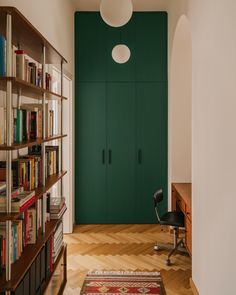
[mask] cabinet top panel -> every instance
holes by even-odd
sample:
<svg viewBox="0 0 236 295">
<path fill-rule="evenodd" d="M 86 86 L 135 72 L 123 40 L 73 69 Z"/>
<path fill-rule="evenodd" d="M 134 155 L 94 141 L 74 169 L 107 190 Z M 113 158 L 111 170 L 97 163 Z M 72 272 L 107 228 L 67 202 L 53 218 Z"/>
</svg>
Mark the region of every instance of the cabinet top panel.
<svg viewBox="0 0 236 295">
<path fill-rule="evenodd" d="M 27 55 L 28 55 L 40 63 L 42 62 L 42 47 L 45 46 L 46 50 L 46 64 L 58 64 L 67 62 L 65 58 L 52 46 L 34 26 L 14 7 L 0 6 L 0 34 L 6 37 L 6 18 L 7 14 L 12 15 L 12 42 L 14 46 L 19 47 L 25 51 Z"/>
</svg>

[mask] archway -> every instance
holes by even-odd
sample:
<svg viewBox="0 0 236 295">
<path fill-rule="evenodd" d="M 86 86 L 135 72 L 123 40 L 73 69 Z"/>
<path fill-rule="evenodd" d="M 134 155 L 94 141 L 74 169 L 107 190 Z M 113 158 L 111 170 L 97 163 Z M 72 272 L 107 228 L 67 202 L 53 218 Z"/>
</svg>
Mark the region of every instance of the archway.
<svg viewBox="0 0 236 295">
<path fill-rule="evenodd" d="M 182 15 L 178 21 L 175 31 L 171 53 L 170 76 L 169 98 L 170 98 L 169 104 L 170 108 L 169 112 L 170 136 L 169 138 L 170 142 L 170 182 L 191 182 L 191 168 L 192 132 L 191 116 L 192 100 L 192 44 L 190 26 L 189 22 L 186 16 Z"/>
</svg>

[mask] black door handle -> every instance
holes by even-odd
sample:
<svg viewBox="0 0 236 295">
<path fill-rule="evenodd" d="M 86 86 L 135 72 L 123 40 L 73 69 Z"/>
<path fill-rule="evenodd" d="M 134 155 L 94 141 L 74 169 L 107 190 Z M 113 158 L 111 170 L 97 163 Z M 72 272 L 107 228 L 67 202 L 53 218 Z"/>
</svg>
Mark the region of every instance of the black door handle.
<svg viewBox="0 0 236 295">
<path fill-rule="evenodd" d="M 141 164 L 142 162 L 142 151 L 140 148 L 138 151 L 138 163 Z"/>
<path fill-rule="evenodd" d="M 105 149 L 103 149 L 102 152 L 102 164 L 105 164 Z"/>
<path fill-rule="evenodd" d="M 109 157 L 108 162 L 110 165 L 112 162 L 112 152 L 109 148 L 108 157 Z"/>
</svg>

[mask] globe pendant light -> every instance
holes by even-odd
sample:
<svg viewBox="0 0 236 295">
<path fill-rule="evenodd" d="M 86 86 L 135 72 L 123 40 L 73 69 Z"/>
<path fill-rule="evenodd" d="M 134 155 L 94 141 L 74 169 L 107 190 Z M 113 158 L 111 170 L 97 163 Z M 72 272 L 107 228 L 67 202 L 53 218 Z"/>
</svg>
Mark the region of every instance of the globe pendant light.
<svg viewBox="0 0 236 295">
<path fill-rule="evenodd" d="M 114 47 L 112 51 L 112 57 L 114 61 L 120 64 L 126 63 L 129 59 L 131 55 L 130 49 L 125 45 L 123 44 L 119 44 Z"/>
<path fill-rule="evenodd" d="M 133 10 L 132 0 L 101 0 L 100 7 L 100 13 L 103 20 L 109 25 L 113 27 L 119 27 L 124 25 L 129 21 L 132 16 Z"/>
</svg>

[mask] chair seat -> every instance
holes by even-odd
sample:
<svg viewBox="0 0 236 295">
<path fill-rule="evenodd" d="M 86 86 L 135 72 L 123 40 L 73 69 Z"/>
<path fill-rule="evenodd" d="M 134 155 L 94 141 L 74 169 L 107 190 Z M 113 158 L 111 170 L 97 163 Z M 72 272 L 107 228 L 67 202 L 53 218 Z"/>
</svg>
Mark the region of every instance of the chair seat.
<svg viewBox="0 0 236 295">
<path fill-rule="evenodd" d="M 160 224 L 163 225 L 167 225 L 179 227 L 184 227 L 184 214 L 181 212 L 166 212 L 160 219 Z"/>
</svg>

